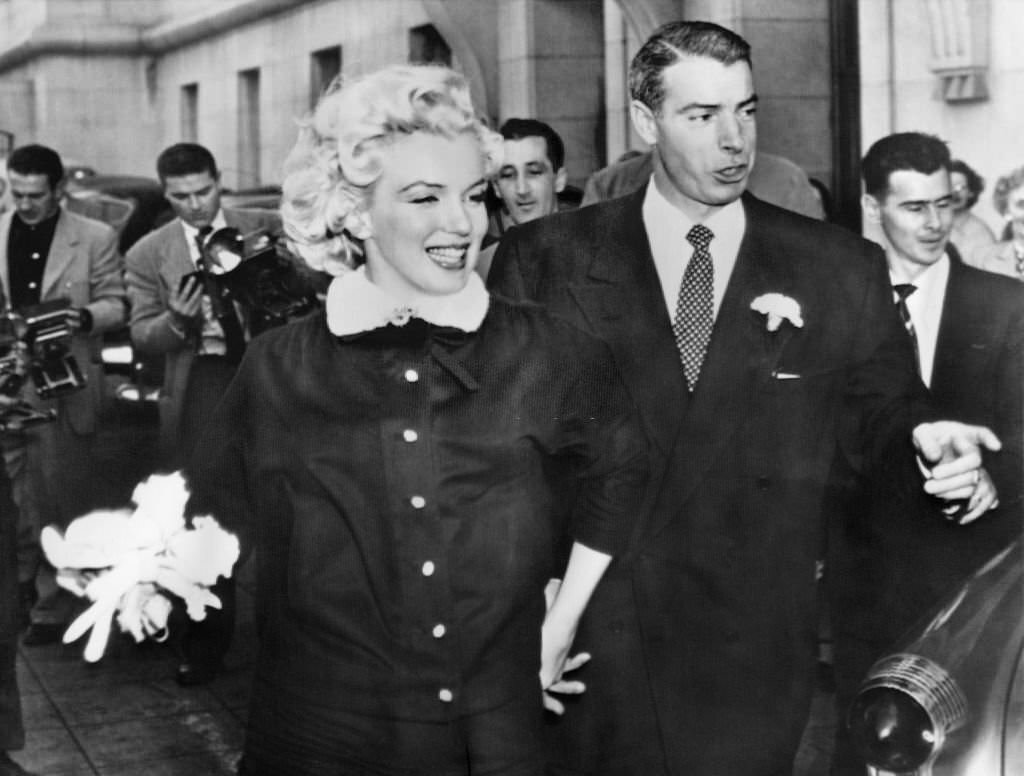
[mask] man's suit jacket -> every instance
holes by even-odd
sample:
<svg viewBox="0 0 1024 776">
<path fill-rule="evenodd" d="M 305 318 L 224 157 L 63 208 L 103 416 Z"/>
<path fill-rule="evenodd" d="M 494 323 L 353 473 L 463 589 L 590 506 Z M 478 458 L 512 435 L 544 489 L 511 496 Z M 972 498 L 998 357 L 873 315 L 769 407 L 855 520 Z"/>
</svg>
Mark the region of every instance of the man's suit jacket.
<svg viewBox="0 0 1024 776">
<path fill-rule="evenodd" d="M 47 258 L 39 298 L 44 302 L 64 297 L 70 300 L 71 306 L 86 308 L 92 316 L 92 328 L 89 333 L 79 332 L 72 337 L 71 351 L 87 380 L 86 388 L 66 396 L 56 402 L 59 412 L 66 415 L 73 429 L 80 434 L 94 433 L 102 399 L 101 334 L 125 324 L 126 306 L 121 259 L 118 253 L 116 232 L 107 225 L 62 209 Z M 7 250 L 11 221 L 14 215 L 13 211 L 0 216 L 0 285 L 5 308 L 10 297 L 9 274 Z M 54 406 L 53 400 L 46 402 L 38 400 L 32 387 L 23 391 L 25 398 L 34 403 Z"/>
<path fill-rule="evenodd" d="M 165 355 L 165 374 L 159 402 L 162 449 L 166 455 L 175 450 L 181 415 L 181 405 L 191 366 L 197 349 L 202 323 L 201 314 L 194 319 L 183 337 L 172 327 L 173 319 L 168 306 L 169 290 L 177 288 L 183 276 L 195 270 L 181 221 L 176 219 L 143 237 L 129 251 L 126 257 L 126 281 L 131 309 L 130 326 L 133 345 L 143 354 Z M 244 234 L 261 229 L 273 232 L 281 226 L 278 216 L 272 211 L 223 209 L 226 223 Z"/>
<path fill-rule="evenodd" d="M 883 610 L 890 640 L 894 639 L 941 601 L 942 597 L 1009 543 L 1021 537 L 1023 528 L 1024 454 L 1024 286 L 1018 281 L 983 271 L 952 261 L 941 318 L 930 390 L 933 404 L 941 415 L 990 427 L 1004 443 L 1001 452 L 986 456 L 985 465 L 997 486 L 1001 506 L 966 527 L 932 519 L 928 511 L 905 510 L 906 519 L 894 520 L 892 501 L 881 504 L 875 517 L 876 527 L 884 536 Z"/>
<path fill-rule="evenodd" d="M 589 690 L 563 717 L 562 758 L 590 774 L 760 775 L 789 772 L 812 695 L 816 642 L 816 563 L 823 549 L 822 503 L 831 468 L 838 458 L 851 470 L 873 471 L 887 461 L 905 462 L 900 474 L 914 476 L 909 430 L 924 410 L 910 345 L 891 303 L 885 260 L 877 246 L 839 228 L 801 217 L 744 195 L 747 226 L 695 393 L 689 396 L 642 219 L 643 189 L 627 197 L 521 226 L 503 239 L 489 277 L 496 292 L 540 302 L 608 341 L 652 443 L 652 485 L 629 553 L 615 562 L 597 590 L 580 628 L 576 646 L 595 655 L 581 674 Z M 765 316 L 750 309 L 754 298 L 772 292 L 791 296 L 802 308 L 803 328 L 784 323 L 778 331 L 767 332 Z M 681 246 L 680 262 L 691 253 Z"/>
</svg>

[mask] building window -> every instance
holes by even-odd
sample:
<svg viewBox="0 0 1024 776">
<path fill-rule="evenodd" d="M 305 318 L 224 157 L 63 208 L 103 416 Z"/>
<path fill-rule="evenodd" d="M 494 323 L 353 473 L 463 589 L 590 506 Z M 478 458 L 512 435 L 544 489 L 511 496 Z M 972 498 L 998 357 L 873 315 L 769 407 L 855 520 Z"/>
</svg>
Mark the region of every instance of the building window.
<svg viewBox="0 0 1024 776">
<path fill-rule="evenodd" d="M 260 70 L 256 68 L 238 72 L 238 165 L 236 187 L 241 188 L 255 187 L 261 183 L 260 156 Z"/>
<path fill-rule="evenodd" d="M 181 86 L 180 116 L 181 120 L 180 135 L 183 140 L 193 142 L 198 141 L 198 94 L 199 90 L 197 82 Z"/>
<path fill-rule="evenodd" d="M 451 67 L 452 61 L 452 54 L 450 48 L 444 39 L 434 26 L 430 24 L 411 28 L 409 32 L 409 62 L 419 64 L 441 64 Z"/>
<path fill-rule="evenodd" d="M 310 107 L 314 107 L 325 90 L 340 73 L 342 64 L 342 49 L 340 45 L 319 50 L 311 54 L 310 62 L 311 66 L 310 83 Z"/>
</svg>

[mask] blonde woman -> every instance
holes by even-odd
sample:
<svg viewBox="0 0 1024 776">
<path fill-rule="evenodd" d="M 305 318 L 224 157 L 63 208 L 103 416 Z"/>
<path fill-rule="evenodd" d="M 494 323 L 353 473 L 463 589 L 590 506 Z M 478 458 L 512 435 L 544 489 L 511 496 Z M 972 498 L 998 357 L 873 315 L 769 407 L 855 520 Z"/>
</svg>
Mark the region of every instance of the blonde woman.
<svg viewBox="0 0 1024 776">
<path fill-rule="evenodd" d="M 996 210 L 1003 218 L 1006 224 L 1000 241 L 981 254 L 977 266 L 985 270 L 1024 280 L 1024 167 L 1020 167 L 997 180 L 993 193 L 993 200 Z"/>
<path fill-rule="evenodd" d="M 474 269 L 486 224 L 484 190 L 499 140 L 477 120 L 463 77 L 443 67 L 394 66 L 339 86 L 323 98 L 287 162 L 282 213 L 287 236 L 309 265 L 334 274 L 323 313 L 261 336 L 250 349 L 190 472 L 197 501 L 255 545 L 261 634 L 241 774 L 542 774 L 542 708 L 562 709 L 552 692 L 581 692 L 582 684 L 561 677 L 583 659 L 567 658 L 580 614 L 613 554 L 624 547 L 646 470 L 645 448 L 603 345 L 535 308 L 490 298 Z M 564 522 L 556 505 L 563 488 L 575 493 L 574 509 Z M 547 608 L 544 593 L 550 576 L 564 579 Z M 567 533 L 573 539 L 567 566 L 558 541 Z"/>
</svg>

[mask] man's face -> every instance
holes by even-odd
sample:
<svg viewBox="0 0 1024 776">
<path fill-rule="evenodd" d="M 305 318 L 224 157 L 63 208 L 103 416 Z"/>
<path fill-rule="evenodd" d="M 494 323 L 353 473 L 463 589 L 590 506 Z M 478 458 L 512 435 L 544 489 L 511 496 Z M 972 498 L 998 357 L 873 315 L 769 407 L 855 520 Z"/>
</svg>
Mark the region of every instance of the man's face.
<svg viewBox="0 0 1024 776">
<path fill-rule="evenodd" d="M 221 193 L 219 179 L 206 171 L 201 173 L 194 173 L 181 176 L 168 176 L 164 183 L 164 194 L 175 213 L 181 220 L 198 229 L 211 225 L 220 208 L 220 197 Z"/>
<path fill-rule="evenodd" d="M 11 196 L 16 211 L 24 223 L 31 225 L 38 224 L 54 214 L 58 209 L 62 192 L 61 186 L 51 187 L 46 174 L 22 174 L 12 170 L 9 173 Z"/>
<path fill-rule="evenodd" d="M 871 195 L 864 195 L 864 205 L 868 217 L 880 224 L 887 242 L 887 257 L 891 268 L 900 276 L 912 279 L 941 258 L 948 242 L 952 226 L 953 213 L 949 171 L 941 169 L 931 174 L 910 170 L 900 170 L 890 174 L 887 194 L 880 200 Z"/>
<path fill-rule="evenodd" d="M 717 209 L 736 200 L 744 191 L 755 158 L 757 97 L 754 92 L 751 69 L 745 61 L 727 65 L 706 57 L 688 56 L 662 71 L 665 99 L 657 114 L 640 101 L 632 101 L 631 112 L 634 125 L 644 141 L 656 146 L 655 180 L 660 192 L 671 202 L 697 221 L 702 221 Z"/>
<path fill-rule="evenodd" d="M 497 190 L 507 209 L 512 222 L 518 225 L 555 212 L 557 208 L 557 193 L 563 190 L 566 182 L 565 168 L 554 170 L 547 153 L 547 142 L 543 137 L 530 136 L 518 139 L 506 139 L 503 144 L 503 163 L 497 174 Z"/>
</svg>

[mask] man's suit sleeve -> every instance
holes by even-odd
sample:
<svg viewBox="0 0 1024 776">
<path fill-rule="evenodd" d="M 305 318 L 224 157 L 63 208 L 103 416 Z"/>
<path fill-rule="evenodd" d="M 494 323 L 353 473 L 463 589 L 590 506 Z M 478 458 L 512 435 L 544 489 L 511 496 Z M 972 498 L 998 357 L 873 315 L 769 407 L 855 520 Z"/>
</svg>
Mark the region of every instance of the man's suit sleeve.
<svg viewBox="0 0 1024 776">
<path fill-rule="evenodd" d="M 990 387 L 997 399 L 993 427 L 1003 444 L 1002 450 L 994 455 L 986 456 L 985 465 L 992 477 L 997 489 L 1002 507 L 1017 505 L 1024 499 L 1024 292 L 1014 297 L 1017 303 L 1009 324 L 1003 348 L 998 357 L 999 368 L 995 385 Z"/>
<path fill-rule="evenodd" d="M 172 315 L 161 295 L 159 267 L 162 257 L 159 247 L 158 232 L 144 238 L 130 249 L 126 258 L 126 283 L 131 312 L 130 317 L 130 330 L 133 344 L 141 352 L 153 354 L 163 354 L 184 348 L 187 341 L 173 325 Z"/>
<path fill-rule="evenodd" d="M 928 401 L 927 390 L 914 369 L 915 359 L 910 341 L 895 310 L 884 255 L 876 245 L 869 245 L 866 255 L 858 257 L 868 268 L 853 362 L 848 374 L 842 415 L 840 441 L 856 468 L 877 481 L 894 479 L 919 490 L 920 478 L 916 468 L 911 432 L 918 423 L 937 419 Z"/>
<path fill-rule="evenodd" d="M 105 229 L 94 238 L 90 247 L 89 267 L 90 301 L 86 306 L 92 318 L 92 333 L 100 333 L 117 328 L 126 322 L 126 294 L 122 274 L 122 265 L 117 245 L 117 233 L 112 229 Z"/>
<path fill-rule="evenodd" d="M 600 181 L 600 171 L 596 171 L 586 180 L 580 207 L 584 207 L 601 201 L 605 198 L 599 187 Z"/>
<path fill-rule="evenodd" d="M 487 287 L 496 294 L 512 300 L 530 300 L 535 298 L 528 280 L 524 275 L 524 266 L 521 258 L 523 242 L 520 238 L 523 226 L 509 231 L 498 244 L 487 278 Z"/>
</svg>

